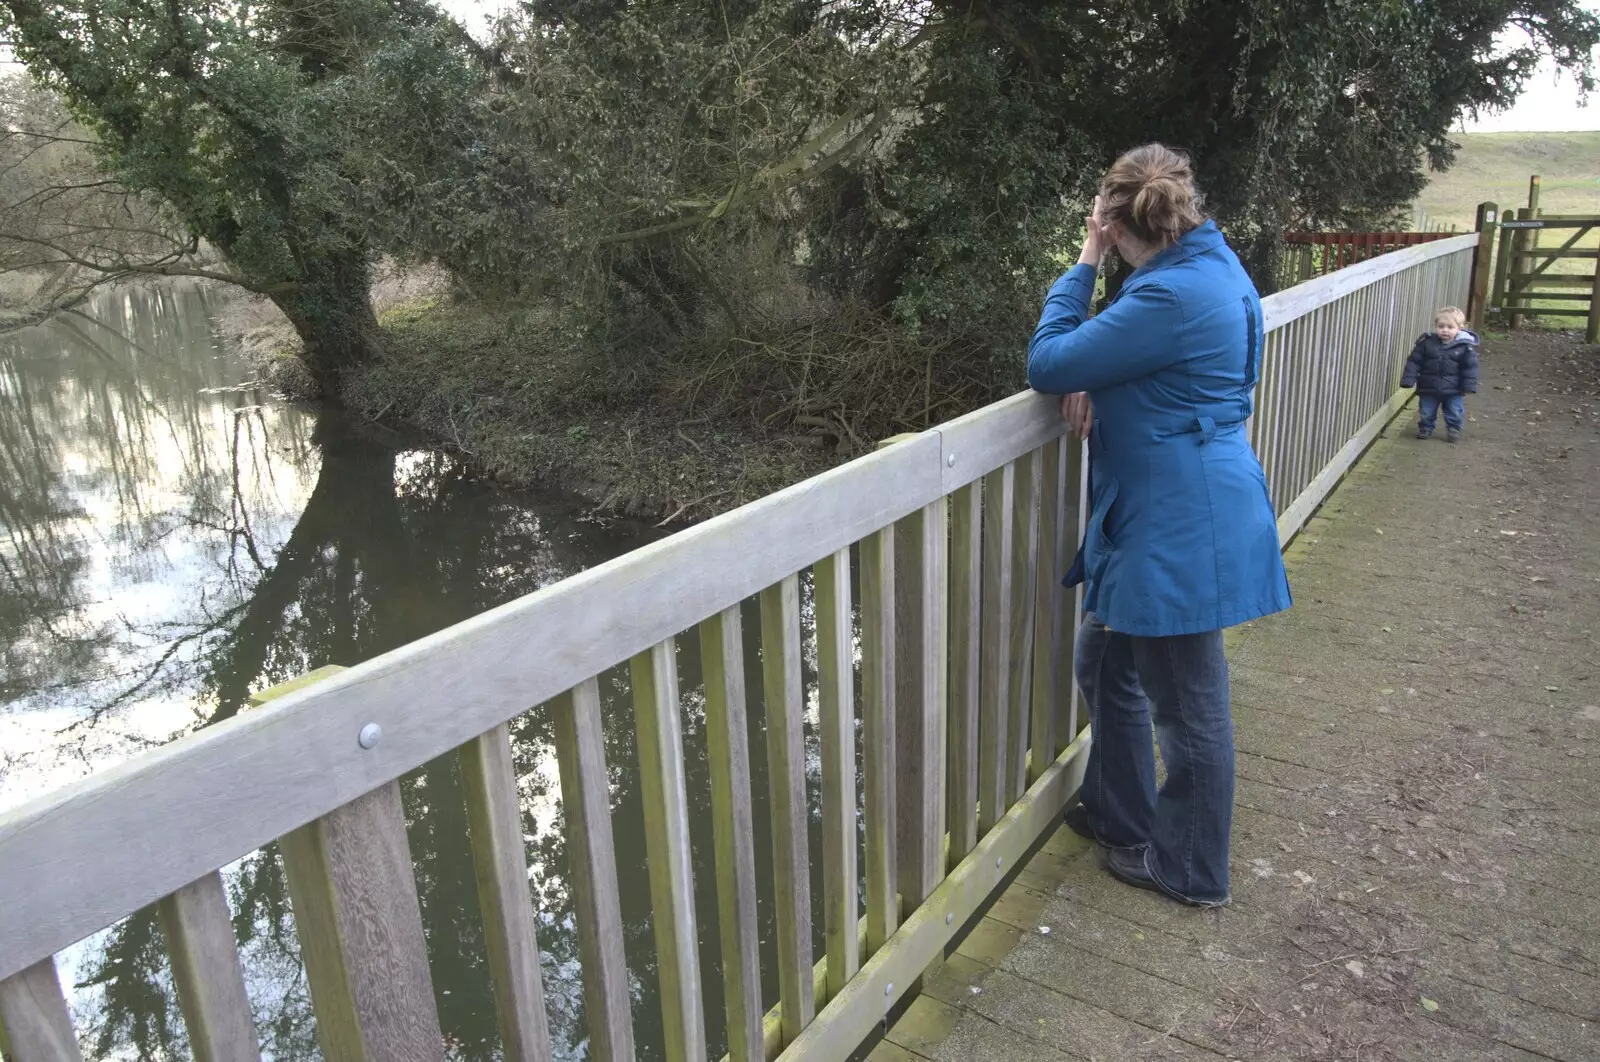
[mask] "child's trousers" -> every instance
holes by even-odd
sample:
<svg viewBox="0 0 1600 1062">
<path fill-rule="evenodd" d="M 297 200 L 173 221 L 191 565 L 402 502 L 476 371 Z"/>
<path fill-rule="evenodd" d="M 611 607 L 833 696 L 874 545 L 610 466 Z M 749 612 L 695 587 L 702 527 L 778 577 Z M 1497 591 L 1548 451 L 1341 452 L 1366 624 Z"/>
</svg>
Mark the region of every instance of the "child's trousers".
<svg viewBox="0 0 1600 1062">
<path fill-rule="evenodd" d="M 1464 399 L 1462 395 L 1456 394 L 1445 395 L 1422 393 L 1419 397 L 1419 431 L 1423 433 L 1431 433 L 1435 428 L 1438 415 L 1442 407 L 1447 428 L 1459 432 L 1464 428 L 1465 418 Z"/>
</svg>

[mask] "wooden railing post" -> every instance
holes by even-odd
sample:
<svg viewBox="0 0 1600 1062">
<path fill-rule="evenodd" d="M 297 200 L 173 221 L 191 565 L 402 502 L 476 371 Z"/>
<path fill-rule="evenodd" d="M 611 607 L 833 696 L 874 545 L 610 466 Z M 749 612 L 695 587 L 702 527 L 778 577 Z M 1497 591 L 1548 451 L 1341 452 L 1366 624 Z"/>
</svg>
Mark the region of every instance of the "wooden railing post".
<svg viewBox="0 0 1600 1062">
<path fill-rule="evenodd" d="M 1590 344 L 1600 343 L 1600 251 L 1597 251 L 1595 268 L 1593 276 L 1586 327 L 1586 342 Z"/>
<path fill-rule="evenodd" d="M 1476 230 L 1479 234 L 1478 245 L 1474 252 L 1471 288 L 1468 307 L 1471 326 L 1474 330 L 1482 330 L 1492 273 L 1492 261 L 1498 226 L 1498 208 L 1495 203 L 1485 202 L 1478 205 L 1476 215 Z"/>
<path fill-rule="evenodd" d="M 598 682 L 591 677 L 552 702 L 575 920 L 577 924 L 590 1050 L 598 1062 L 633 1062 L 635 1053 L 611 813 L 608 769 L 605 758 Z"/>
<path fill-rule="evenodd" d="M 502 724 L 459 749 L 458 758 L 463 777 L 477 889 L 505 1062 L 548 1062 L 551 1054 L 535 923 L 535 908 L 528 884 L 528 864 L 524 847 L 521 808 L 508 725 Z"/>
<path fill-rule="evenodd" d="M 759 941 L 746 698 L 741 611 L 737 604 L 702 622 L 699 629 L 706 702 L 706 740 L 712 791 L 712 810 L 727 1032 L 731 1062 L 765 1062 L 759 954 Z"/>
<path fill-rule="evenodd" d="M 1010 463 L 984 476 L 982 564 L 983 562 L 979 743 L 979 794 L 978 835 L 985 836 L 1004 815 L 1007 805 L 1007 743 L 1011 669 L 1009 663 L 1013 559 L 1013 507 L 1015 492 L 1015 467 Z"/>
<path fill-rule="evenodd" d="M 949 553 L 950 586 L 948 611 L 950 666 L 947 695 L 948 825 L 950 840 L 946 863 L 953 870 L 977 843 L 979 697 L 982 561 L 981 544 L 982 506 L 980 482 L 974 482 L 958 488 L 949 501 L 951 530 Z"/>
<path fill-rule="evenodd" d="M 297 931 L 316 1017 L 318 1038 L 328 1062 L 383 1062 L 390 1059 L 442 1061 L 444 1057 L 398 780 L 390 782 L 282 838 L 280 844 Z"/>
<path fill-rule="evenodd" d="M 779 968 L 778 976 L 782 1017 L 782 1040 L 786 1045 L 799 1035 L 815 1016 L 808 838 L 808 812 L 805 783 L 804 698 L 801 675 L 801 645 L 798 576 L 792 575 L 760 592 L 764 694 L 767 724 L 767 745 L 773 843 L 774 904 Z"/>
<path fill-rule="evenodd" d="M 53 959 L 47 958 L 0 982 L 0 1051 L 6 1059 L 18 1062 L 83 1062 Z"/>
<path fill-rule="evenodd" d="M 327 1062 L 384 1062 L 389 1059 L 440 1060 L 444 1057 L 398 780 L 389 782 L 281 838 L 279 843 L 315 1016 L 318 1039 Z M 343 670 L 330 667 L 254 695 L 250 703 L 260 705 Z M 358 737 L 364 749 L 382 740 L 375 727 Z"/>
<path fill-rule="evenodd" d="M 1509 300 L 1508 279 L 1511 268 L 1515 230 L 1506 227 L 1504 223 L 1514 219 L 1514 212 L 1508 209 L 1502 213 L 1498 244 L 1494 269 L 1494 278 L 1490 301 L 1490 306 L 1498 312 L 1502 320 L 1508 319 L 1512 315 L 1507 314 Z"/>
<path fill-rule="evenodd" d="M 943 877 L 944 808 L 947 639 L 945 626 L 948 603 L 947 565 L 947 500 L 943 497 L 900 521 L 896 527 L 896 734 L 897 884 L 903 906 L 909 911 L 922 903 Z"/>
<path fill-rule="evenodd" d="M 813 567 L 819 686 L 819 722 L 823 783 L 822 791 L 824 908 L 828 996 L 836 995 L 857 972 L 860 960 L 858 946 L 857 805 L 850 551 L 846 548 L 818 561 Z"/>
<path fill-rule="evenodd" d="M 1530 251 L 1538 239 L 1533 230 L 1518 229 L 1513 232 L 1511 261 L 1505 291 L 1504 308 L 1508 316 L 1507 326 L 1514 329 L 1522 325 L 1525 314 L 1521 312 L 1532 301 L 1523 294 L 1523 290 L 1530 286 L 1530 281 L 1517 279 L 1529 268 L 1523 263 L 1532 263 Z M 1530 208 L 1519 208 L 1516 215 L 1518 221 L 1533 220 L 1536 212 Z M 1537 184 L 1530 188 L 1530 199 L 1537 199 Z"/>
<path fill-rule="evenodd" d="M 1040 453 L 1036 451 L 1018 458 L 1014 485 L 1012 531 L 1013 535 L 1008 661 L 1011 674 L 1008 683 L 1006 754 L 1006 801 L 1008 808 L 1027 789 L 1026 764 L 1030 734 L 1029 730 L 1033 685 L 1032 663 L 1035 633 L 1035 607 L 1039 530 L 1037 516 L 1040 491 Z"/>
<path fill-rule="evenodd" d="M 194 1059 L 198 1062 L 253 1062 L 261 1057 L 221 875 L 214 871 L 158 902 L 158 912 L 167 944 L 173 976 Z"/>
<path fill-rule="evenodd" d="M 864 957 L 870 956 L 899 928 L 896 870 L 896 764 L 894 730 L 896 627 L 895 528 L 891 526 L 867 536 L 859 544 L 861 578 L 862 722 L 867 944 Z"/>
<path fill-rule="evenodd" d="M 707 1054 L 689 835 L 689 819 L 674 639 L 668 639 L 633 657 L 630 668 L 634 702 L 647 859 L 666 1059 L 670 1062 L 703 1062 Z"/>
</svg>

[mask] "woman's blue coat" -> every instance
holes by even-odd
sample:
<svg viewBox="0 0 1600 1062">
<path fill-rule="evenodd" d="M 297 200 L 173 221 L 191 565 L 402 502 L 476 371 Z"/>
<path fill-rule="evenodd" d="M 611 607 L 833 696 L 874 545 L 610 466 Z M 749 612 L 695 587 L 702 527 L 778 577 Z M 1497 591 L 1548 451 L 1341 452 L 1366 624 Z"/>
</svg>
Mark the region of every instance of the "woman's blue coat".
<svg viewBox="0 0 1600 1062">
<path fill-rule="evenodd" d="M 1029 384 L 1052 395 L 1089 391 L 1096 415 L 1089 442 L 1091 512 L 1082 548 L 1064 583 L 1085 585 L 1085 606 L 1113 630 L 1137 636 L 1172 636 L 1222 629 L 1288 608 L 1291 602 L 1275 520 L 1264 477 L 1245 430 L 1265 340 L 1259 294 L 1214 224 L 1207 221 L 1132 273 L 1112 303 L 1092 319 L 1088 314 L 1096 270 L 1080 264 L 1052 285 L 1029 350 Z"/>
</svg>

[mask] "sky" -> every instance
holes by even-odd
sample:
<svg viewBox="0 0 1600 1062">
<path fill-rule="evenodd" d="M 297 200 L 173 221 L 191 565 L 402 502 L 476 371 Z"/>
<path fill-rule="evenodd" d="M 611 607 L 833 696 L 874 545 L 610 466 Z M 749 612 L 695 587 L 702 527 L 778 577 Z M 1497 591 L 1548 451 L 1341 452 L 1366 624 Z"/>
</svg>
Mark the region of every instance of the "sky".
<svg viewBox="0 0 1600 1062">
<path fill-rule="evenodd" d="M 1463 118 L 1457 128 L 1467 132 L 1600 130 L 1600 93 L 1586 106 L 1580 106 L 1576 82 L 1546 60 L 1529 82 L 1516 104 L 1505 112 L 1485 115 L 1476 120 Z M 474 33 L 482 33 L 493 18 L 513 6 L 512 0 L 439 0 L 441 6 L 459 19 Z M 8 48 L 0 48 L 0 62 L 13 62 Z M 1588 8 L 1600 11 L 1600 0 L 1595 0 Z M 1596 61 L 1600 67 L 1600 49 L 1596 49 Z"/>
<path fill-rule="evenodd" d="M 1485 115 L 1478 121 L 1466 120 L 1461 124 L 1461 130 L 1469 132 L 1553 131 L 1600 130 L 1600 91 L 1584 106 L 1579 105 L 1577 84 L 1571 76 L 1561 73 L 1548 58 L 1530 80 L 1514 106 L 1501 114 Z"/>
<path fill-rule="evenodd" d="M 1466 132 L 1600 130 L 1600 94 L 1587 106 L 1580 106 L 1576 81 L 1571 77 L 1563 74 L 1547 59 L 1529 82 L 1523 94 L 1512 108 L 1500 114 L 1486 115 L 1475 121 L 1467 117 L 1459 125 Z M 510 0 L 440 0 L 441 6 L 453 14 L 475 33 L 482 31 L 493 17 L 511 6 Z M 1597 65 L 1600 65 L 1600 50 L 1597 50 Z"/>
</svg>

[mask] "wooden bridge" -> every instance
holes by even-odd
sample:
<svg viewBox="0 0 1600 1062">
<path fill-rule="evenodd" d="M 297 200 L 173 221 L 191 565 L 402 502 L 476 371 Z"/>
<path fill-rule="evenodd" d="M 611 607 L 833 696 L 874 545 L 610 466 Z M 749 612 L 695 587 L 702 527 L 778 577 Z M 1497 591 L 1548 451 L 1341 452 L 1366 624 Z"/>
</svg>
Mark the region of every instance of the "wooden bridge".
<svg viewBox="0 0 1600 1062">
<path fill-rule="evenodd" d="M 1047 398 L 1025 394 L 941 426 L 362 665 L 319 672 L 263 695 L 264 706 L 0 816 L 0 1020 L 10 1058 L 34 1062 L 82 1058 L 54 955 L 148 905 L 158 907 L 192 1052 L 199 1061 L 260 1058 L 220 869 L 276 841 L 285 867 L 322 1050 L 329 1061 L 445 1059 L 397 778 L 431 759 L 459 750 L 504 1059 L 541 1062 L 551 1054 L 508 724 L 529 710 L 554 716 L 590 1053 L 599 1062 L 633 1062 L 635 1042 L 596 676 L 625 661 L 631 670 L 666 1059 L 693 1062 L 709 1058 L 699 941 L 718 940 L 731 1062 L 842 1060 L 871 1045 L 892 1018 L 917 1001 L 882 1050 L 948 1056 L 940 1030 L 966 1035 L 962 1021 L 919 1025 L 917 1016 L 953 991 L 984 990 L 975 948 L 997 969 L 994 924 L 1040 936 L 1038 911 L 1016 912 L 1017 875 L 1050 904 L 1053 938 L 1065 946 L 1105 931 L 1096 878 L 1072 877 L 1073 853 L 1051 834 L 1081 775 L 1088 741 L 1069 681 L 1077 602 L 1058 585 L 1082 523 L 1081 455 Z M 1465 304 L 1474 281 L 1486 287 L 1488 262 L 1471 234 L 1392 252 L 1266 299 L 1268 342 L 1252 431 L 1287 545 L 1406 402 L 1396 387 L 1405 353 L 1440 304 Z M 677 645 L 698 647 L 711 776 L 717 924 L 699 925 L 694 904 Z M 757 882 L 747 717 L 756 710 L 764 721 L 773 856 L 771 881 Z M 988 1049 L 1036 1059 L 1054 1034 L 1011 1003 L 1004 1017 L 989 1016 Z M 1119 995 L 1103 1012 L 1168 1014 L 1144 982 L 1109 980 L 1085 964 L 1057 971 Z M 822 845 L 809 845 L 804 717 L 813 703 L 820 733 Z M 1205 939 L 1176 909 L 1154 917 L 1173 927 L 1147 962 L 1180 962 Z M 777 931 L 775 999 L 762 995 L 757 898 L 770 896 Z M 760 703 L 747 703 L 742 627 L 748 614 L 760 615 Z M 816 622 L 816 688 L 802 682 L 802 578 Z M 1138 1051 L 1207 1051 L 1177 1022 Z M 1304 721 L 1280 725 L 1278 739 L 1316 742 L 1316 727 Z M 1242 909 L 1254 906 L 1248 862 L 1235 873 Z M 1306 669 L 1319 697 L 1348 677 Z M 821 897 L 812 896 L 812 861 L 821 861 Z"/>
</svg>

